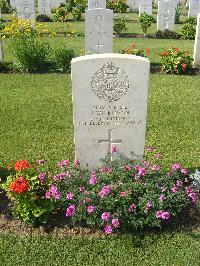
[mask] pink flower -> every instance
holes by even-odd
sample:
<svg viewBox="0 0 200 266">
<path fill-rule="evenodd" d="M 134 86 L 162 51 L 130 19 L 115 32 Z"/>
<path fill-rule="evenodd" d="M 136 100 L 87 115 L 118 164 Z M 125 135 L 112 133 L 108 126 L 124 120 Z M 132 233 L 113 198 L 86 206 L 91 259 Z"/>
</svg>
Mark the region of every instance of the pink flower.
<svg viewBox="0 0 200 266">
<path fill-rule="evenodd" d="M 165 192 L 167 191 L 167 187 L 162 187 L 162 190 L 160 191 Z"/>
<path fill-rule="evenodd" d="M 147 146 L 146 150 L 149 151 L 153 151 L 154 149 L 155 148 L 151 146 Z"/>
<path fill-rule="evenodd" d="M 178 191 L 178 187 L 175 186 L 170 190 L 174 193 L 176 193 Z"/>
<path fill-rule="evenodd" d="M 45 173 L 41 173 L 38 175 L 38 178 L 42 183 L 45 179 L 46 174 Z"/>
<path fill-rule="evenodd" d="M 146 168 L 149 168 L 150 167 L 150 163 L 145 161 L 144 160 L 144 164 Z"/>
<path fill-rule="evenodd" d="M 79 189 L 80 192 L 84 192 L 85 190 L 85 189 L 82 185 Z"/>
<path fill-rule="evenodd" d="M 147 203 L 146 207 L 149 209 L 154 207 L 153 206 L 152 202 L 147 202 Z"/>
<path fill-rule="evenodd" d="M 110 153 L 113 154 L 117 152 L 117 150 L 116 146 L 112 145 L 110 147 Z"/>
<path fill-rule="evenodd" d="M 46 162 L 45 161 L 44 159 L 40 159 L 38 162 L 39 165 L 42 165 Z"/>
<path fill-rule="evenodd" d="M 160 201 L 162 202 L 167 199 L 165 195 L 161 194 L 159 198 Z"/>
<path fill-rule="evenodd" d="M 108 226 L 105 226 L 104 231 L 105 234 L 112 234 L 112 227 L 110 225 L 106 225 Z"/>
<path fill-rule="evenodd" d="M 161 156 L 161 154 L 159 153 L 157 154 L 156 155 L 156 159 L 159 159 Z"/>
<path fill-rule="evenodd" d="M 126 164 L 124 168 L 126 172 L 127 171 L 130 171 L 131 170 L 131 166 L 127 165 Z"/>
<path fill-rule="evenodd" d="M 72 200 L 74 196 L 71 192 L 67 193 L 66 194 L 66 199 L 68 200 Z"/>
<path fill-rule="evenodd" d="M 112 222 L 112 224 L 114 228 L 118 228 L 120 225 L 119 219 L 115 218 L 117 219 L 113 219 Z"/>
<path fill-rule="evenodd" d="M 136 205 L 134 203 L 130 205 L 128 209 L 129 212 L 135 212 L 136 209 Z"/>
<path fill-rule="evenodd" d="M 192 192 L 188 194 L 188 196 L 192 202 L 196 202 L 198 198 L 196 193 L 194 192 Z"/>
<path fill-rule="evenodd" d="M 181 169 L 181 165 L 178 163 L 174 163 L 176 164 L 173 164 L 171 168 L 173 170 L 171 171 L 176 171 Z"/>
<path fill-rule="evenodd" d="M 170 213 L 168 211 L 164 211 L 163 213 L 162 211 L 162 219 L 164 220 L 168 220 L 170 216 Z"/>
<path fill-rule="evenodd" d="M 189 187 L 191 186 L 187 186 L 186 188 L 185 186 L 185 189 L 188 194 L 193 192 L 193 190 Z"/>
<path fill-rule="evenodd" d="M 92 174 L 89 180 L 89 184 L 91 185 L 95 185 L 97 182 L 97 177 L 93 175 Z"/>
<path fill-rule="evenodd" d="M 109 194 L 110 192 L 110 186 L 108 185 L 104 186 L 103 186 L 102 190 L 97 194 L 102 198 L 103 198 Z"/>
<path fill-rule="evenodd" d="M 176 184 L 178 187 L 182 187 L 183 183 L 182 181 L 178 180 L 177 180 Z"/>
<path fill-rule="evenodd" d="M 126 197 L 126 192 L 120 192 L 120 197 Z"/>
<path fill-rule="evenodd" d="M 181 171 L 182 174 L 187 175 L 188 175 L 188 170 L 186 168 L 182 168 Z"/>
<path fill-rule="evenodd" d="M 62 168 L 63 168 L 69 165 L 69 160 L 64 160 L 59 162 L 58 161 L 58 166 Z"/>
<path fill-rule="evenodd" d="M 51 198 L 51 193 L 49 191 L 45 193 L 45 198 L 47 199 Z"/>
<path fill-rule="evenodd" d="M 104 212 L 104 214 L 103 212 L 101 216 L 102 220 L 107 221 L 108 221 L 110 217 L 110 213 L 106 212 Z"/>
<path fill-rule="evenodd" d="M 93 213 L 96 209 L 97 208 L 93 205 L 91 205 L 87 207 L 87 211 L 89 215 L 90 214 Z"/>
<path fill-rule="evenodd" d="M 67 208 L 66 213 L 66 217 L 70 217 L 73 216 L 74 212 L 75 214 L 75 205 L 71 205 Z"/>
<path fill-rule="evenodd" d="M 158 219 L 162 219 L 162 213 L 164 212 L 160 211 L 157 211 L 156 214 L 156 218 Z"/>
<path fill-rule="evenodd" d="M 185 178 L 185 183 L 189 183 L 189 179 L 187 178 Z"/>
<path fill-rule="evenodd" d="M 153 171 L 160 171 L 160 166 L 156 164 L 154 164 L 151 169 Z"/>
<path fill-rule="evenodd" d="M 102 167 L 100 170 L 102 174 L 108 174 L 112 172 L 112 168 L 108 167 Z"/>
<path fill-rule="evenodd" d="M 80 162 L 78 160 L 74 160 L 74 166 L 76 167 L 80 165 Z"/>
<path fill-rule="evenodd" d="M 141 177 L 145 175 L 146 173 L 146 169 L 141 167 L 139 167 L 138 172 L 136 175 L 137 177 Z"/>
</svg>

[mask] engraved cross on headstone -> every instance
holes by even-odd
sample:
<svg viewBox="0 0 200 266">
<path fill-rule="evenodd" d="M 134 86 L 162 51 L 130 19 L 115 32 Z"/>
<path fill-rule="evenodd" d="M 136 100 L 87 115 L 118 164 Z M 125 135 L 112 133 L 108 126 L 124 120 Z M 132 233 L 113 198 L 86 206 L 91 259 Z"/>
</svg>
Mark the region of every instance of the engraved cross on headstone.
<svg viewBox="0 0 200 266">
<path fill-rule="evenodd" d="M 164 29 L 168 29 L 169 25 L 169 21 L 172 16 L 171 14 L 170 16 L 170 11 L 169 10 L 165 10 L 164 17 Z"/>
<path fill-rule="evenodd" d="M 109 162 L 113 161 L 113 159 L 111 151 L 112 144 L 116 144 L 114 145 L 121 144 L 122 142 L 122 140 L 113 140 L 112 135 L 112 133 L 114 129 L 112 128 L 113 129 L 108 129 L 108 139 L 104 140 L 98 140 L 98 145 L 104 142 L 107 142 L 108 144 L 107 154 Z"/>
<path fill-rule="evenodd" d="M 97 52 L 100 53 L 100 48 L 104 46 L 105 45 L 101 44 L 100 38 L 98 38 L 97 43 L 95 46 L 96 49 L 97 47 Z"/>
</svg>

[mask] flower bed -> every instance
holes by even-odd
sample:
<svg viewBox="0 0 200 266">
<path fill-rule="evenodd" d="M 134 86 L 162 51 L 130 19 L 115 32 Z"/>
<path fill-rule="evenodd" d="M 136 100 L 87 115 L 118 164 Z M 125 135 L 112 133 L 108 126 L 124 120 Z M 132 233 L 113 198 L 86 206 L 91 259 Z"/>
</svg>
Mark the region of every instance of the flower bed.
<svg viewBox="0 0 200 266">
<path fill-rule="evenodd" d="M 80 224 L 89 226 L 96 229 L 103 229 L 105 234 L 110 234 L 118 231 L 125 232 L 129 230 L 139 230 L 150 228 L 161 227 L 167 223 L 169 223 L 182 212 L 187 210 L 195 204 L 198 199 L 198 195 L 191 187 L 192 179 L 187 170 L 178 163 L 173 164 L 167 172 L 162 169 L 162 159 L 160 154 L 155 153 L 153 147 L 148 147 L 145 159 L 140 161 L 132 160 L 121 160 L 115 148 L 111 152 L 116 156 L 116 160 L 110 163 L 105 161 L 104 166 L 92 171 L 81 169 L 77 160 L 72 163 L 67 160 L 60 161 L 57 165 L 50 170 L 44 160 L 40 160 L 37 164 L 30 164 L 25 161 L 19 161 L 15 163 L 14 168 L 10 168 L 12 175 L 8 176 L 6 181 L 2 183 L 2 188 L 6 191 L 7 195 L 13 202 L 13 213 L 25 222 L 34 224 L 39 221 L 40 222 L 47 223 L 51 216 L 61 210 L 65 211 L 65 216 L 72 225 Z"/>
</svg>

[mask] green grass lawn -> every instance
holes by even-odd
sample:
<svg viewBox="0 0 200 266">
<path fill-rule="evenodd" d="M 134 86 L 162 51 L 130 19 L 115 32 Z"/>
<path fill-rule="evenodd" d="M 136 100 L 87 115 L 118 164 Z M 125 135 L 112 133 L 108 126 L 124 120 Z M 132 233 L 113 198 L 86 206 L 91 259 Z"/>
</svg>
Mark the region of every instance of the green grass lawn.
<svg viewBox="0 0 200 266">
<path fill-rule="evenodd" d="M 71 90 L 71 84 L 70 75 L 64 74 L 0 74 L 0 101 L 1 105 L 0 120 L 0 164 L 12 163 L 20 159 L 25 159 L 33 161 L 43 158 L 50 162 L 55 162 L 65 158 L 74 159 Z M 196 229 L 158 233 L 153 233 L 126 235 L 119 237 L 68 237 L 64 238 L 17 236 L 10 234 L 0 234 L 0 266 L 43 265 L 130 265 L 145 265 L 177 266 L 200 265 L 200 228 Z M 200 76 L 182 76 L 155 74 L 150 74 L 150 80 L 147 124 L 146 145 L 154 145 L 162 155 L 165 167 L 174 162 L 179 162 L 191 170 L 200 168 L 200 92 L 199 88 Z M 193 51 L 194 41 L 114 38 L 114 52 L 118 52 L 123 48 L 134 42 L 138 48 L 151 48 L 150 61 L 155 64 L 159 62 L 159 51 L 171 47 L 177 47 Z M 49 42 L 52 47 L 66 45 L 75 49 L 78 55 L 84 48 L 84 37 L 52 37 L 43 39 Z M 13 58 L 9 45 L 9 40 L 4 40 L 3 44 L 6 62 L 12 62 Z M 136 22 L 129 22 L 127 32 L 141 34 L 141 30 Z M 72 28 L 81 33 L 84 31 L 84 22 L 70 23 Z M 52 30 L 64 28 L 66 24 L 49 23 Z M 155 33 L 156 25 L 154 24 L 148 33 Z M 130 13 L 131 18 L 136 20 L 139 15 Z M 175 29 L 179 32 L 181 25 L 176 25 Z M 183 16 L 182 21 L 187 17 Z"/>
<path fill-rule="evenodd" d="M 3 266 L 18 266 L 50 265 L 54 265 L 58 266 L 65 265 L 69 266 L 74 265 L 95 266 L 108 265 L 127 266 L 131 265 L 138 266 L 172 266 L 198 266 L 200 259 L 200 235 L 199 231 L 181 232 L 150 234 L 142 235 L 137 234 L 132 236 L 129 235 L 118 238 L 111 237 L 105 238 L 82 238 L 78 237 L 72 238 L 59 238 L 41 237 L 43 238 L 5 235 L 1 235 L 0 242 L 1 247 L 0 252 L 0 264 Z"/>
</svg>

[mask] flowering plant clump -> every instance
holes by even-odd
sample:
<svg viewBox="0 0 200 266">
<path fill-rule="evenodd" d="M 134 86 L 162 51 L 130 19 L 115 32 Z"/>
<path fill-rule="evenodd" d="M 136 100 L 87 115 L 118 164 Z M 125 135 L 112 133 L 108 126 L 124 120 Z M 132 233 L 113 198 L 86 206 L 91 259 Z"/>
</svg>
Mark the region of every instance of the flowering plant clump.
<svg viewBox="0 0 200 266">
<path fill-rule="evenodd" d="M 11 22 L 8 23 L 2 31 L 2 38 L 11 38 L 32 37 L 39 36 L 45 34 L 50 33 L 50 32 L 46 26 L 42 24 L 38 24 L 34 25 L 34 21 L 30 20 L 22 19 L 17 20 L 19 19 L 14 18 Z"/>
<path fill-rule="evenodd" d="M 182 74 L 186 74 L 190 72 L 192 68 L 192 65 L 193 59 L 190 54 L 189 51 L 177 48 L 173 48 L 171 49 L 170 49 L 163 51 L 160 52 L 161 60 L 161 64 L 163 72 L 167 73 Z"/>
<path fill-rule="evenodd" d="M 138 49 L 137 49 L 135 44 L 133 43 L 129 46 L 131 47 L 125 48 L 123 48 L 121 52 L 123 54 L 129 54 L 138 56 L 147 57 L 148 57 L 151 51 L 151 49 L 150 48 L 146 48 L 145 50 L 140 48 Z"/>
<path fill-rule="evenodd" d="M 112 156 L 118 158 L 111 162 L 106 160 L 102 167 L 90 171 L 81 169 L 78 161 L 71 162 L 67 160 L 60 161 L 50 173 L 43 159 L 30 169 L 29 175 L 24 172 L 18 172 L 14 175 L 8 177 L 6 183 L 2 186 L 6 191 L 10 199 L 14 201 L 14 211 L 21 219 L 27 222 L 33 222 L 38 221 L 43 222 L 48 220 L 52 214 L 60 210 L 64 212 L 66 218 L 74 225 L 82 223 L 95 228 L 101 228 L 105 234 L 109 234 L 119 231 L 123 232 L 130 230 L 159 227 L 169 222 L 183 211 L 195 204 L 198 199 L 198 194 L 191 186 L 191 179 L 187 169 L 182 166 L 178 163 L 174 163 L 167 172 L 162 169 L 162 156 L 152 147 L 147 147 L 147 156 L 141 160 L 125 160 L 119 159 L 116 147 L 112 147 Z"/>
</svg>

